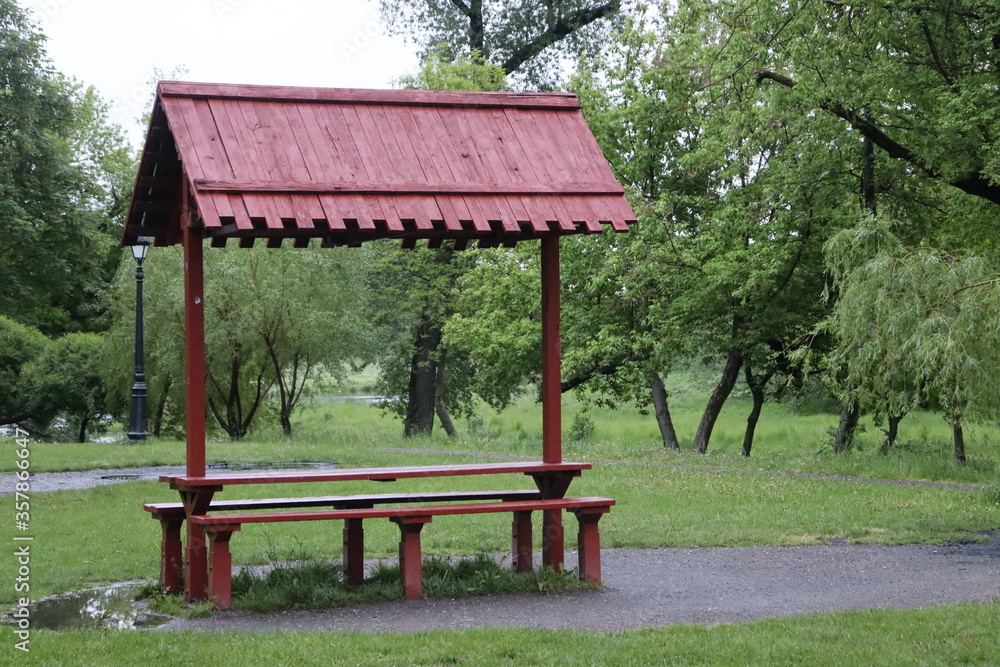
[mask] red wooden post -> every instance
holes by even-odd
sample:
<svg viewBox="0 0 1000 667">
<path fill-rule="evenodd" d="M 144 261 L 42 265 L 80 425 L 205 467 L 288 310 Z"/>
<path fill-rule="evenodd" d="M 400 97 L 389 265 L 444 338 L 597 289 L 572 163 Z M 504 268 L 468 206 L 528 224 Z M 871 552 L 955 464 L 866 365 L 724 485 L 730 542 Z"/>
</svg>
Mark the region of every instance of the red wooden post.
<svg viewBox="0 0 1000 667">
<path fill-rule="evenodd" d="M 560 463 L 562 459 L 561 440 L 561 384 L 559 328 L 560 324 L 560 294 L 559 237 L 546 237 L 541 240 L 541 268 L 542 350 L 541 387 L 543 434 L 543 461 L 547 463 Z"/>
<path fill-rule="evenodd" d="M 545 509 L 543 513 L 542 549 L 543 565 L 551 567 L 557 572 L 562 572 L 564 559 L 564 532 L 562 520 L 562 509 Z"/>
<path fill-rule="evenodd" d="M 422 570 L 420 532 L 423 526 L 431 521 L 432 517 L 428 516 L 416 516 L 414 517 L 396 517 L 391 520 L 399 525 L 401 535 L 399 547 L 399 561 L 402 584 L 404 591 L 404 598 L 408 600 L 422 598 Z"/>
<path fill-rule="evenodd" d="M 209 585 L 206 539 L 206 533 L 188 520 L 187 525 L 187 540 L 184 550 L 184 569 L 183 567 L 185 596 L 188 601 L 192 601 L 204 599 L 207 593 Z M 181 497 L 185 507 L 186 516 L 203 515 L 207 513 L 214 493 L 218 487 L 207 487 L 203 490 L 181 492 Z"/>
<path fill-rule="evenodd" d="M 517 511 L 513 513 L 512 530 L 512 555 L 515 572 L 530 572 L 533 568 L 533 557 L 532 534 L 531 511 Z"/>
<path fill-rule="evenodd" d="M 364 580 L 364 537 L 362 519 L 346 519 L 343 528 L 343 564 L 345 581 L 350 584 L 361 585 Z"/>
<path fill-rule="evenodd" d="M 231 608 L 231 586 L 232 562 L 229 542 L 233 532 L 240 529 L 240 525 L 224 526 L 213 526 L 208 535 L 210 546 L 208 565 L 208 594 L 216 610 L 225 610 Z"/>
<path fill-rule="evenodd" d="M 183 552 L 180 532 L 183 524 L 183 518 L 161 518 L 162 529 L 161 552 L 161 589 L 164 594 L 177 594 L 183 590 Z"/>
<path fill-rule="evenodd" d="M 601 561 L 598 522 L 603 515 L 609 511 L 608 506 L 598 508 L 583 508 L 576 510 L 572 510 L 576 515 L 579 521 L 578 548 L 579 559 L 578 572 L 580 579 L 600 583 L 601 579 Z"/>
<path fill-rule="evenodd" d="M 186 407 L 186 475 L 191 476 L 205 476 L 205 361 L 203 279 L 203 230 L 194 226 L 194 212 L 186 186 L 183 190 L 182 217 L 184 256 Z"/>
</svg>

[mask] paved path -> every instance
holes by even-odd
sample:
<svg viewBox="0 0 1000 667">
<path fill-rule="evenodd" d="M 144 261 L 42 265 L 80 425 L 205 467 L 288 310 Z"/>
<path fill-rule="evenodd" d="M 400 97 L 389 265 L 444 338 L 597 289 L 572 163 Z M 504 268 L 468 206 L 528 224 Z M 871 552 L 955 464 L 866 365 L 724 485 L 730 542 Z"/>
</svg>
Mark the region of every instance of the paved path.
<svg viewBox="0 0 1000 667">
<path fill-rule="evenodd" d="M 1000 531 L 993 532 L 986 543 L 886 546 L 839 543 L 819 546 L 675 549 L 607 549 L 603 551 L 604 588 L 548 595 L 494 596 L 365 604 L 340 609 L 263 614 L 224 612 L 200 619 L 171 621 L 157 630 L 308 630 L 417 632 L 442 628 L 517 627 L 558 629 L 619 630 L 644 627 L 657 627 L 680 622 L 710 624 L 828 611 L 881 608 L 912 608 L 961 601 L 985 601 L 1000 598 Z M 575 552 L 567 555 L 568 566 L 575 565 Z"/>
</svg>

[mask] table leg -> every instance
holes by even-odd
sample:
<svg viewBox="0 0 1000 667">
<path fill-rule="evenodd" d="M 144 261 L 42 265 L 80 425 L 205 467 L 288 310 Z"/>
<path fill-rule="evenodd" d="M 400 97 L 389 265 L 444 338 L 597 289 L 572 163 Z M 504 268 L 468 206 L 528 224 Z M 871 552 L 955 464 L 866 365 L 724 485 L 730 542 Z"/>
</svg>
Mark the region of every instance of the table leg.
<svg viewBox="0 0 1000 667">
<path fill-rule="evenodd" d="M 187 542 L 185 547 L 184 558 L 185 595 L 188 601 L 204 600 L 207 594 L 208 574 L 206 536 L 204 531 L 188 521 L 187 526 Z M 188 517 L 195 515 L 203 515 L 207 513 L 214 493 L 214 489 L 203 491 L 182 491 L 180 495 Z"/>
<path fill-rule="evenodd" d="M 548 566 L 557 572 L 562 572 L 564 561 L 564 533 L 561 509 L 544 509 L 543 514 L 542 547 L 543 565 Z"/>
</svg>

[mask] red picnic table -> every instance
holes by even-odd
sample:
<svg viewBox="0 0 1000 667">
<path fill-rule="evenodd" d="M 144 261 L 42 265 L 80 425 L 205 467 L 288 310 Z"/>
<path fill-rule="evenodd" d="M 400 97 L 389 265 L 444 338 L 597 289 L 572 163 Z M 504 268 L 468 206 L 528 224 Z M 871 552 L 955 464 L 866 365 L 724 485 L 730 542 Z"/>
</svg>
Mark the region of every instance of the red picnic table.
<svg viewBox="0 0 1000 667">
<path fill-rule="evenodd" d="M 386 516 L 401 526 L 401 556 L 408 559 L 404 585 L 410 598 L 419 584 L 419 528 L 436 515 L 513 511 L 514 563 L 524 566 L 524 543 L 530 544 L 530 511 L 543 512 L 543 560 L 554 568 L 563 565 L 562 510 L 573 511 L 581 521 L 581 571 L 590 578 L 600 578 L 597 520 L 614 502 L 606 498 L 565 498 L 570 481 L 590 465 L 562 462 L 561 427 L 559 236 L 627 230 L 635 216 L 584 120 L 577 97 L 567 93 L 489 93 L 329 89 L 160 82 L 121 244 L 132 245 L 144 236 L 160 246 L 182 244 L 184 252 L 186 395 L 186 475 L 161 478 L 180 494 L 181 503 L 146 506 L 163 524 L 164 587 L 178 586 L 182 568 L 187 598 L 198 599 L 214 593 L 218 607 L 228 605 L 229 538 L 245 523 L 344 519 L 346 555 L 356 577 L 362 519 Z M 541 398 L 543 421 L 542 458 L 534 462 L 279 473 L 205 474 L 204 240 L 223 247 L 231 237 L 245 248 L 261 238 L 276 249 L 288 238 L 295 247 L 306 247 L 316 238 L 324 248 L 396 237 L 406 249 L 424 240 L 429 248 L 510 247 L 521 241 L 540 240 L 542 328 Z M 537 488 L 498 491 L 268 499 L 253 501 L 219 501 L 214 495 L 233 485 L 509 474 L 531 475 Z M 180 562 L 180 525 L 187 520 L 183 567 Z M 206 540 L 212 543 L 213 556 L 207 557 Z M 218 514 L 247 509 L 253 513 Z"/>
</svg>

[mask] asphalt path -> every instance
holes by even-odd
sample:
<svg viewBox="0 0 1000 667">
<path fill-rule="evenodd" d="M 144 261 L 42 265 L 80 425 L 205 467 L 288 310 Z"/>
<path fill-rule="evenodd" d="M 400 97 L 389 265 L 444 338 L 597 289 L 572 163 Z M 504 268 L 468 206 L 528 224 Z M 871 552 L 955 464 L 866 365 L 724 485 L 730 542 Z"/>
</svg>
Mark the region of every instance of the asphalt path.
<svg viewBox="0 0 1000 667">
<path fill-rule="evenodd" d="M 983 543 L 886 546 L 841 543 L 792 547 L 609 549 L 602 550 L 604 586 L 596 590 L 577 590 L 556 594 L 503 595 L 362 604 L 339 609 L 262 614 L 232 611 L 216 613 L 206 618 L 171 621 L 156 631 L 194 630 L 402 632 L 497 627 L 609 631 L 662 626 L 678 623 L 715 624 L 819 612 L 883 608 L 915 608 L 961 601 L 987 601 L 1000 598 L 1000 531 L 993 531 Z M 567 567 L 575 566 L 575 552 L 567 552 Z"/>
</svg>

